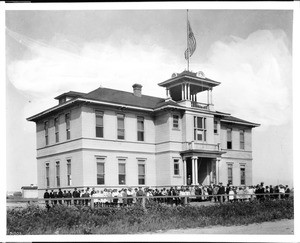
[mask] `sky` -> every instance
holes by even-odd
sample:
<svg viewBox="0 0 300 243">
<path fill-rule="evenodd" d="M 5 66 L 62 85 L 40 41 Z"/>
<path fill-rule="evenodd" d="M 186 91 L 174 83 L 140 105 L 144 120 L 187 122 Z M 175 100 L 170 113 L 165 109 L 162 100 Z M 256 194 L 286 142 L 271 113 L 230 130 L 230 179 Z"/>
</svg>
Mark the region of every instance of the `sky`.
<svg viewBox="0 0 300 243">
<path fill-rule="evenodd" d="M 37 183 L 35 123 L 26 121 L 26 118 L 58 104 L 54 97 L 62 93 L 70 91 L 89 92 L 101 86 L 131 92 L 133 83 L 143 84 L 143 94 L 165 98 L 165 90 L 156 84 L 169 78 L 173 72 L 181 72 L 187 68 L 184 53 L 186 46 L 186 9 L 178 10 L 58 10 L 7 10 L 5 16 L 6 34 L 5 38 L 6 74 L 6 186 L 7 191 L 19 190 L 23 186 Z M 190 61 L 190 71 L 203 71 L 208 78 L 221 82 L 213 91 L 213 102 L 216 110 L 229 113 L 234 116 L 262 125 L 253 130 L 253 185 L 263 181 L 267 184 L 287 184 L 293 187 L 293 109 L 292 84 L 293 10 L 208 10 L 190 9 L 189 20 L 197 42 L 197 47 Z"/>
</svg>

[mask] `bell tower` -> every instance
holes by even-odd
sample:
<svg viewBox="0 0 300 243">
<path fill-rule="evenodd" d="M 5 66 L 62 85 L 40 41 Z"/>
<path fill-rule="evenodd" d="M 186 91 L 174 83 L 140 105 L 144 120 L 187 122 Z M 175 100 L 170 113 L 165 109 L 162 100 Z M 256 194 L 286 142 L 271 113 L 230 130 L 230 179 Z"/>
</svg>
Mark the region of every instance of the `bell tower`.
<svg viewBox="0 0 300 243">
<path fill-rule="evenodd" d="M 171 78 L 158 84 L 160 86 L 166 88 L 166 94 L 167 98 L 170 98 L 175 101 L 180 105 L 197 108 L 209 110 L 214 110 L 212 96 L 212 92 L 213 88 L 219 85 L 221 83 L 216 81 L 206 78 L 203 72 L 201 71 L 195 73 L 190 71 L 184 71 L 181 73 L 173 73 Z M 207 92 L 207 102 L 203 103 L 197 101 L 197 94 L 202 92 Z"/>
</svg>

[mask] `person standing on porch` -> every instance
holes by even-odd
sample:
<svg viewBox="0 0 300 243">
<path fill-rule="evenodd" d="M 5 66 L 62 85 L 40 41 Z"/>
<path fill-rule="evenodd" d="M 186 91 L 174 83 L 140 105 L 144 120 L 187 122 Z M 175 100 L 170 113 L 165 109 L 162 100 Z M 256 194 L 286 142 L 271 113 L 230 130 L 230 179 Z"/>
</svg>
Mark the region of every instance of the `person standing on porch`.
<svg viewBox="0 0 300 243">
<path fill-rule="evenodd" d="M 192 180 L 191 175 L 188 175 L 187 181 L 187 185 L 191 185 L 192 184 Z"/>
</svg>

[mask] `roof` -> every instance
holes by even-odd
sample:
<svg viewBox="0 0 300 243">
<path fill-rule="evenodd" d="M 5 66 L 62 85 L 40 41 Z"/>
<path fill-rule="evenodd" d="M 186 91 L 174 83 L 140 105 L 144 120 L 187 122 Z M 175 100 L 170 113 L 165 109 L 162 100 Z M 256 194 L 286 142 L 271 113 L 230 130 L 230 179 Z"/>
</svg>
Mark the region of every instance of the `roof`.
<svg viewBox="0 0 300 243">
<path fill-rule="evenodd" d="M 171 78 L 160 83 L 158 85 L 163 87 L 167 87 L 171 85 L 178 84 L 184 80 L 187 80 L 195 85 L 198 85 L 210 87 L 214 87 L 220 84 L 220 82 L 215 81 L 204 76 L 203 72 L 193 73 L 195 72 L 186 71 L 184 71 L 180 73 L 174 73 Z"/>
<path fill-rule="evenodd" d="M 26 190 L 37 190 L 38 188 L 38 186 L 24 186 L 22 187 L 21 188 L 21 189 Z"/>
<path fill-rule="evenodd" d="M 73 91 L 69 91 L 69 92 L 64 93 L 54 98 L 55 99 L 59 99 L 63 97 L 75 97 L 73 98 L 77 97 L 80 97 L 84 95 L 85 95 L 85 93 Z"/>
<path fill-rule="evenodd" d="M 146 95 L 141 95 L 143 96 L 139 97 L 130 92 L 123 91 L 100 87 L 100 88 L 97 89 L 86 94 L 82 96 L 82 98 L 100 101 L 104 101 L 118 104 L 131 105 L 139 107 L 154 109 L 160 103 L 165 101 L 165 99 Z"/>
<path fill-rule="evenodd" d="M 135 108 L 148 109 L 148 111 L 153 111 L 156 109 L 160 109 L 164 107 L 173 107 L 184 108 L 171 99 L 165 99 L 152 96 L 144 95 L 140 97 L 135 95 L 131 92 L 123 91 L 100 87 L 88 93 L 85 93 L 72 91 L 66 92 L 54 98 L 58 99 L 65 96 L 73 97 L 73 99 L 55 106 L 26 119 L 29 121 L 35 121 L 43 116 L 48 115 L 48 114 L 72 105 L 76 102 L 95 101 L 100 103 L 107 104 L 126 106 L 131 106 L 131 108 Z M 225 122 L 241 124 L 255 127 L 260 125 L 255 123 L 254 123 L 237 118 L 229 115 L 231 114 L 216 111 L 212 113 L 222 116 L 221 121 Z"/>
<path fill-rule="evenodd" d="M 221 119 L 221 121 L 226 122 L 238 124 L 248 125 L 250 126 L 257 127 L 261 125 L 256 123 L 255 123 L 244 120 L 233 116 L 225 116 L 225 117 Z"/>
<path fill-rule="evenodd" d="M 65 108 L 71 105 L 75 102 L 76 102 L 76 98 L 74 98 L 66 102 L 62 103 L 50 108 L 43 111 L 39 113 L 28 118 L 26 119 L 29 121 L 34 121 L 41 117 L 42 116 L 47 115 L 45 114 L 50 115 L 48 114 L 55 111 L 56 113 L 57 111 Z"/>
</svg>

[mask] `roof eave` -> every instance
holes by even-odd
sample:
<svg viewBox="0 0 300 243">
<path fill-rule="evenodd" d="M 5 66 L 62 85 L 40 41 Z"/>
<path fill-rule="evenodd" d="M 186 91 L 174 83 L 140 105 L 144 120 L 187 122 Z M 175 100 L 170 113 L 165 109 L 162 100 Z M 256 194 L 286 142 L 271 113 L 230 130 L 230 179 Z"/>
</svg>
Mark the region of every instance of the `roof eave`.
<svg viewBox="0 0 300 243">
<path fill-rule="evenodd" d="M 77 101 L 79 99 L 77 98 L 71 100 L 54 107 L 51 108 L 37 114 L 28 118 L 25 119 L 28 121 L 34 121 L 43 116 L 51 112 L 56 111 L 56 110 L 69 105 Z"/>
<path fill-rule="evenodd" d="M 261 124 L 246 122 L 232 121 L 224 119 L 219 120 L 222 122 L 224 122 L 238 124 L 249 126 L 254 127 L 259 127 Z"/>
<path fill-rule="evenodd" d="M 180 75 L 182 76 L 178 76 L 167 80 L 157 84 L 162 87 L 166 87 L 166 85 L 177 81 L 178 80 L 179 80 L 183 78 L 187 78 L 197 81 L 205 82 L 212 85 L 212 86 L 216 86 L 222 83 L 220 82 L 209 79 L 205 79 L 197 77 L 195 77 L 187 75 Z"/>
<path fill-rule="evenodd" d="M 77 100 L 87 102 L 99 104 L 114 106 L 125 108 L 139 110 L 149 111 L 153 111 L 153 109 L 151 108 L 147 108 L 135 106 L 123 104 L 114 103 L 110 102 L 103 101 L 99 101 L 91 99 L 82 98 L 78 98 Z"/>
</svg>

